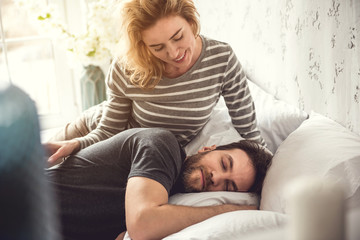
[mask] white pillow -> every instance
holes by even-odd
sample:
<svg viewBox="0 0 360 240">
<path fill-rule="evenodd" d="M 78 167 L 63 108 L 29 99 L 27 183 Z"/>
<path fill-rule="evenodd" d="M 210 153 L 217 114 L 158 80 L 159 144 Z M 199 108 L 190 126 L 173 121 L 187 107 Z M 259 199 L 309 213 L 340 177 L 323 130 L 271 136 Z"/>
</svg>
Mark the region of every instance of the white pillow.
<svg viewBox="0 0 360 240">
<path fill-rule="evenodd" d="M 259 231 L 264 231 L 276 228 L 279 228 L 287 223 L 287 216 L 284 214 L 268 211 L 247 210 L 238 211 L 230 212 L 218 215 L 184 229 L 163 239 L 166 240 L 177 240 L 181 239 L 202 240 L 216 239 L 223 240 L 236 240 L 244 238 L 246 236 Z"/>
<path fill-rule="evenodd" d="M 254 205 L 259 206 L 259 199 L 257 195 L 251 193 L 239 192 L 233 192 L 219 191 L 217 192 L 210 192 L 188 193 L 179 193 L 174 195 L 169 198 L 169 203 L 174 205 L 195 206 L 210 206 L 224 204 L 233 204 L 250 205 Z"/>
<path fill-rule="evenodd" d="M 184 148 L 187 155 L 192 155 L 197 153 L 202 147 L 208 146 L 217 145 L 215 146 L 223 145 L 238 141 L 243 139 L 237 131 L 233 126 L 226 105 L 222 96 L 214 108 L 209 120 L 197 136 Z"/>
<path fill-rule="evenodd" d="M 165 240 L 181 240 L 185 239 L 198 240 L 235 240 L 242 239 L 247 236 L 250 236 L 258 232 L 267 232 L 276 229 L 282 229 L 288 221 L 288 217 L 284 214 L 269 211 L 247 210 L 243 210 L 241 211 L 235 211 L 222 214 L 215 216 L 197 224 L 195 224 L 178 232 L 163 238 Z M 127 232 L 126 233 L 123 240 L 131 240 Z"/>
<path fill-rule="evenodd" d="M 313 112 L 308 120 L 304 121 L 301 126 L 290 135 L 280 146 L 274 156 L 269 170 L 265 178 L 260 206 L 260 209 L 286 213 L 286 194 L 285 190 L 288 183 L 299 177 L 307 176 L 324 177 L 329 177 L 342 184 L 344 188 L 346 198 L 356 202 L 360 201 L 359 194 L 354 194 L 359 190 L 360 182 L 360 136 L 354 133 L 332 120 L 319 114 Z M 359 199 L 349 199 L 353 197 Z"/>
<path fill-rule="evenodd" d="M 280 144 L 287 138 L 289 134 L 299 127 L 302 122 L 308 118 L 308 114 L 296 107 L 283 101 L 277 99 L 263 90 L 253 82 L 248 81 L 248 85 L 252 96 L 254 101 L 256 111 L 258 127 L 261 133 L 267 144 L 267 148 L 273 153 L 275 153 Z"/>
<path fill-rule="evenodd" d="M 220 239 L 234 240 L 255 232 L 268 230 L 280 227 L 287 221 L 287 217 L 285 215 L 273 212 L 263 211 L 253 211 L 248 210 L 244 211 L 239 211 L 231 212 L 219 215 L 189 227 L 169 236 L 163 239 L 169 240 L 176 239 L 191 239 L 195 240 Z M 207 206 L 225 204 L 258 205 L 259 203 L 259 199 L 257 195 L 251 193 L 239 192 L 228 192 L 220 191 L 218 192 L 205 192 L 195 193 L 175 194 L 169 198 L 169 203 L 172 204 L 190 206 Z"/>
<path fill-rule="evenodd" d="M 267 93 L 251 81 L 248 81 L 248 85 L 255 105 L 258 127 L 266 143 L 269 150 L 274 153 L 283 140 L 301 124 L 304 120 L 308 118 L 308 114 L 300 109 L 275 98 L 271 95 Z M 212 114 L 208 122 L 201 131 L 185 148 L 186 153 L 189 155 L 195 154 L 200 149 L 205 146 L 222 145 L 237 141 L 243 139 L 233 126 L 224 99 L 221 97 L 214 109 Z"/>
</svg>

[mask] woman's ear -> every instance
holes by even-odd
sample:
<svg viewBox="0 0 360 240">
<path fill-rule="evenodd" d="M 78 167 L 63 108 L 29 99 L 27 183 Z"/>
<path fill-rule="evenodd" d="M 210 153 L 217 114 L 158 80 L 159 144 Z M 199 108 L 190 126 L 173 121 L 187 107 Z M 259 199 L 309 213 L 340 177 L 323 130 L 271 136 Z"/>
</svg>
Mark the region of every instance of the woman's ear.
<svg viewBox="0 0 360 240">
<path fill-rule="evenodd" d="M 216 145 L 211 145 L 213 146 L 207 147 L 206 146 L 199 150 L 198 153 L 200 153 L 214 150 L 215 148 L 216 150 Z"/>
</svg>

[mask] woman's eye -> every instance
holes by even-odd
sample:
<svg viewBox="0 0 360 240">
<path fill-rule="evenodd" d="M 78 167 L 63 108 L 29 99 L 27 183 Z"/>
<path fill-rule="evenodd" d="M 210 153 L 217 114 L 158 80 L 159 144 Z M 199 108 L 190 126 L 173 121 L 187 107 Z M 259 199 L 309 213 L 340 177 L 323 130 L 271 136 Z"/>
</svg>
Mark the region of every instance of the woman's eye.
<svg viewBox="0 0 360 240">
<path fill-rule="evenodd" d="M 156 52 L 158 52 L 162 50 L 163 48 L 162 46 L 161 48 L 155 49 L 153 50 Z"/>
<path fill-rule="evenodd" d="M 174 38 L 174 41 L 178 41 L 182 39 L 183 37 L 183 35 L 182 35 L 178 38 Z"/>
</svg>

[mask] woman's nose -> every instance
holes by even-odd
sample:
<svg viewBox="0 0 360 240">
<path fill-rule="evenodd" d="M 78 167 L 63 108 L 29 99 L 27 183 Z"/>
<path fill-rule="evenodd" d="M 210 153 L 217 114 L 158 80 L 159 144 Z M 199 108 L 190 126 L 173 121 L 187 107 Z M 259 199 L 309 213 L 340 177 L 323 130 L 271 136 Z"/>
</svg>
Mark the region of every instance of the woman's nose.
<svg viewBox="0 0 360 240">
<path fill-rule="evenodd" d="M 170 45 L 169 44 L 168 49 L 167 53 L 168 51 L 168 56 L 173 59 L 177 58 L 178 56 L 178 52 L 179 52 L 177 47 L 174 45 Z"/>
</svg>

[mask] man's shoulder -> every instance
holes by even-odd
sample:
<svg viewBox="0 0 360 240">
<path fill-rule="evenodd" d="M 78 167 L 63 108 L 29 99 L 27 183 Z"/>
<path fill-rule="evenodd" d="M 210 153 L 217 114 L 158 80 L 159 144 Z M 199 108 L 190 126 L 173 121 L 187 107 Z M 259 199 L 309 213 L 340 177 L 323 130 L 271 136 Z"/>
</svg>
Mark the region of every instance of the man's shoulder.
<svg viewBox="0 0 360 240">
<path fill-rule="evenodd" d="M 166 142 L 171 143 L 177 145 L 178 143 L 176 138 L 174 134 L 170 132 L 170 131 L 163 128 L 133 128 L 126 131 L 129 131 L 129 137 L 137 138 L 140 141 L 145 141 L 150 140 L 149 144 L 156 144 L 160 142 Z"/>
<path fill-rule="evenodd" d="M 133 156 L 132 161 L 132 165 L 129 177 L 134 177 L 139 176 L 149 178 L 159 182 L 166 188 L 168 192 L 170 191 L 180 173 L 183 160 L 185 159 L 185 154 L 175 137 L 170 131 L 159 128 L 142 128 L 140 129 L 130 129 L 132 132 L 130 143 L 130 148 Z"/>
</svg>

